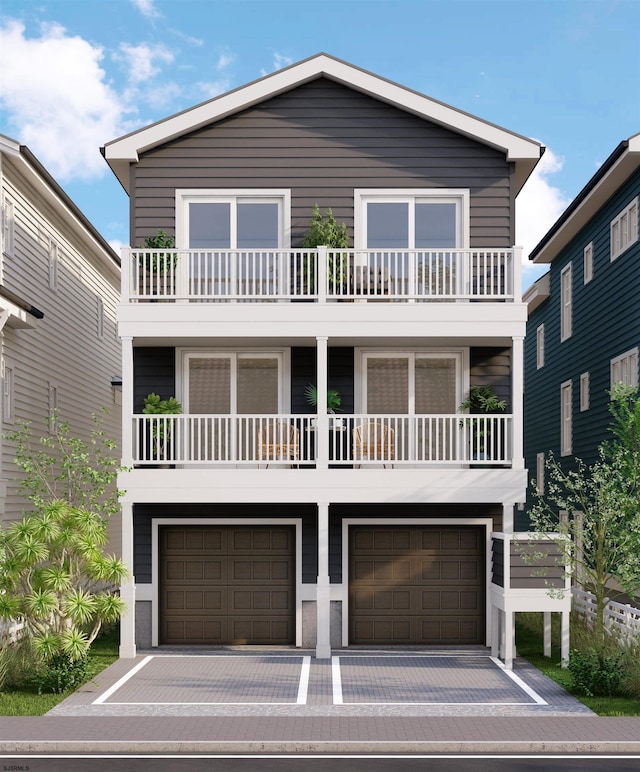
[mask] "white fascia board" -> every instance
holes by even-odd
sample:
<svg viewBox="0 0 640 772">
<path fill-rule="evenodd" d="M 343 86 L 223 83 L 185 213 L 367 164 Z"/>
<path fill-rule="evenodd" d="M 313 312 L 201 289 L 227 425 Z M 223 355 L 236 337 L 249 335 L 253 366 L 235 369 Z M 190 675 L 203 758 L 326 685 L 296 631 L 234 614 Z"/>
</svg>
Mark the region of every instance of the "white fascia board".
<svg viewBox="0 0 640 772">
<path fill-rule="evenodd" d="M 538 264 L 551 263 L 559 253 L 597 213 L 600 209 L 627 179 L 640 165 L 640 133 L 629 138 L 627 149 L 580 204 L 576 208 L 562 225 L 548 240 L 532 261 Z"/>
<path fill-rule="evenodd" d="M 523 302 L 526 303 L 529 315 L 550 296 L 550 273 L 547 272 L 532 284 L 523 296 Z"/>
<path fill-rule="evenodd" d="M 105 157 L 125 188 L 128 187 L 128 164 L 138 161 L 140 153 L 157 146 L 312 80 L 323 76 L 421 117 L 444 126 L 504 152 L 508 161 L 516 162 L 518 169 L 515 177 L 520 188 L 541 157 L 542 147 L 540 143 L 509 131 L 476 117 L 325 54 L 320 54 L 284 69 L 106 144 L 104 148 Z"/>
</svg>

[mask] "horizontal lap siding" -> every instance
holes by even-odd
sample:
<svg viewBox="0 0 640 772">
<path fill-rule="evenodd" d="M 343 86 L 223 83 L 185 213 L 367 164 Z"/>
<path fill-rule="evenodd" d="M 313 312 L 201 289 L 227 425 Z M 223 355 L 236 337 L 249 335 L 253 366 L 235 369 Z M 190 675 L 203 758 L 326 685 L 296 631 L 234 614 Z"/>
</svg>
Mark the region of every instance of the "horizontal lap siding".
<svg viewBox="0 0 640 772">
<path fill-rule="evenodd" d="M 173 232 L 176 188 L 286 188 L 292 191 L 292 244 L 299 244 L 307 227 L 314 202 L 324 209 L 331 206 L 338 220 L 346 222 L 353 232 L 353 188 L 471 188 L 471 246 L 512 246 L 513 230 L 510 202 L 510 170 L 503 154 L 453 132 L 330 81 L 321 78 L 142 155 L 133 172 L 132 205 L 133 244 L 161 228 Z"/>
</svg>

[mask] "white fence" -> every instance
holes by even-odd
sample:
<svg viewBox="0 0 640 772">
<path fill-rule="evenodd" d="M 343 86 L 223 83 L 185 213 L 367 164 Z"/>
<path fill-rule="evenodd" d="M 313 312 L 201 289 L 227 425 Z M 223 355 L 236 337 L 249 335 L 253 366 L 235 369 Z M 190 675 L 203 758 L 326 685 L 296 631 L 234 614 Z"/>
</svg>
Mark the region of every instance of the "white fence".
<svg viewBox="0 0 640 772">
<path fill-rule="evenodd" d="M 10 621 L 0 620 L 0 649 L 5 643 L 9 642 L 13 643 L 20 639 L 25 626 L 23 621 Z"/>
<path fill-rule="evenodd" d="M 640 609 L 629 605 L 622 604 L 606 599 L 605 614 L 605 625 L 609 631 L 616 633 L 622 641 L 636 639 L 640 636 Z M 595 596 L 591 593 L 574 587 L 572 593 L 573 609 L 583 615 L 590 622 L 594 622 L 596 617 Z"/>
</svg>

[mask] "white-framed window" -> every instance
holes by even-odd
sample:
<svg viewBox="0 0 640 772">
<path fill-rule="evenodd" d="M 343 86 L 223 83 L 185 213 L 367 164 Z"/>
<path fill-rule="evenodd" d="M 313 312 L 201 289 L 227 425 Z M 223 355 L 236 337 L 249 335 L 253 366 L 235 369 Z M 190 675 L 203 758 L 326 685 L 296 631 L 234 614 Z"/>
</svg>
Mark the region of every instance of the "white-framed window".
<svg viewBox="0 0 640 772">
<path fill-rule="evenodd" d="M 561 456 L 572 455 L 572 381 L 570 380 L 561 384 Z"/>
<path fill-rule="evenodd" d="M 589 410 L 590 406 L 590 372 L 581 373 L 580 380 L 580 411 L 583 412 Z"/>
<path fill-rule="evenodd" d="M 572 264 L 571 262 L 561 271 L 561 342 L 572 336 Z"/>
<path fill-rule="evenodd" d="M 538 370 L 544 366 L 545 356 L 545 338 L 544 323 L 538 326 L 536 333 L 536 366 Z"/>
<path fill-rule="evenodd" d="M 536 460 L 536 487 L 539 494 L 543 495 L 545 491 L 545 452 L 537 453 Z"/>
<path fill-rule="evenodd" d="M 288 248 L 290 244 L 290 190 L 278 189 L 222 189 L 218 190 L 200 189 L 178 189 L 176 193 L 177 226 L 176 243 L 178 247 L 192 249 L 267 249 Z"/>
<path fill-rule="evenodd" d="M 610 386 L 612 390 L 616 383 L 620 383 L 631 386 L 638 386 L 638 355 L 639 349 L 636 347 L 610 360 Z"/>
<path fill-rule="evenodd" d="M 14 205 L 12 200 L 8 197 L 4 196 L 2 202 L 2 254 L 9 256 L 13 256 L 15 244 L 15 224 Z"/>
<path fill-rule="evenodd" d="M 59 248 L 57 242 L 52 239 L 49 242 L 49 287 L 54 290 L 58 289 L 59 266 Z"/>
<path fill-rule="evenodd" d="M 465 248 L 469 243 L 469 189 L 356 189 L 354 193 L 355 215 L 355 245 L 359 248 L 391 248 L 424 249 Z"/>
<path fill-rule="evenodd" d="M 593 279 L 593 254 L 594 246 L 592 241 L 583 249 L 583 281 L 585 285 Z"/>
<path fill-rule="evenodd" d="M 104 335 L 104 303 L 101 297 L 98 296 L 97 299 L 97 331 L 96 329 L 98 339 L 103 339 Z"/>
<path fill-rule="evenodd" d="M 4 423 L 13 424 L 15 420 L 15 370 L 13 365 L 10 361 L 2 360 L 2 415 Z"/>
<path fill-rule="evenodd" d="M 613 261 L 627 249 L 638 240 L 638 218 L 639 214 L 638 197 L 636 197 L 613 219 L 610 225 L 610 259 Z"/>
</svg>

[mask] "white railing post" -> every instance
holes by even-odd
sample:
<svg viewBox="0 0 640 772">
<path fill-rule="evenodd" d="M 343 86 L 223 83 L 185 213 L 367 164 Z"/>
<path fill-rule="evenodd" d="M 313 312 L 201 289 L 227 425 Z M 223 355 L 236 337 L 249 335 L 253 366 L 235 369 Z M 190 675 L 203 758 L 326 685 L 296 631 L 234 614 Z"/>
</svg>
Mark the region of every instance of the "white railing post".
<svg viewBox="0 0 640 772">
<path fill-rule="evenodd" d="M 133 424 L 134 404 L 133 391 L 134 387 L 133 374 L 133 337 L 122 337 L 122 442 L 121 453 L 123 466 L 128 467 L 133 466 Z"/>
<path fill-rule="evenodd" d="M 512 423 L 512 469 L 524 469 L 523 445 L 524 407 L 523 403 L 524 385 L 524 337 L 514 337 L 512 343 L 512 412 L 513 416 Z"/>
<path fill-rule="evenodd" d="M 320 303 L 327 303 L 328 279 L 328 267 L 327 263 L 328 259 L 328 248 L 325 246 L 319 246 L 317 254 L 317 279 L 318 285 L 317 289 L 318 301 Z"/>
<path fill-rule="evenodd" d="M 317 450 L 316 469 L 328 469 L 329 445 L 329 423 L 327 409 L 327 385 L 328 367 L 327 363 L 328 337 L 321 336 L 316 338 L 317 344 L 317 397 L 316 444 Z"/>
<path fill-rule="evenodd" d="M 511 292 L 514 302 L 518 303 L 521 302 L 522 296 L 521 280 L 522 270 L 522 262 L 523 248 L 519 246 L 514 246 L 512 253 L 512 259 L 513 263 L 512 272 L 512 280 L 513 284 Z"/>
</svg>

